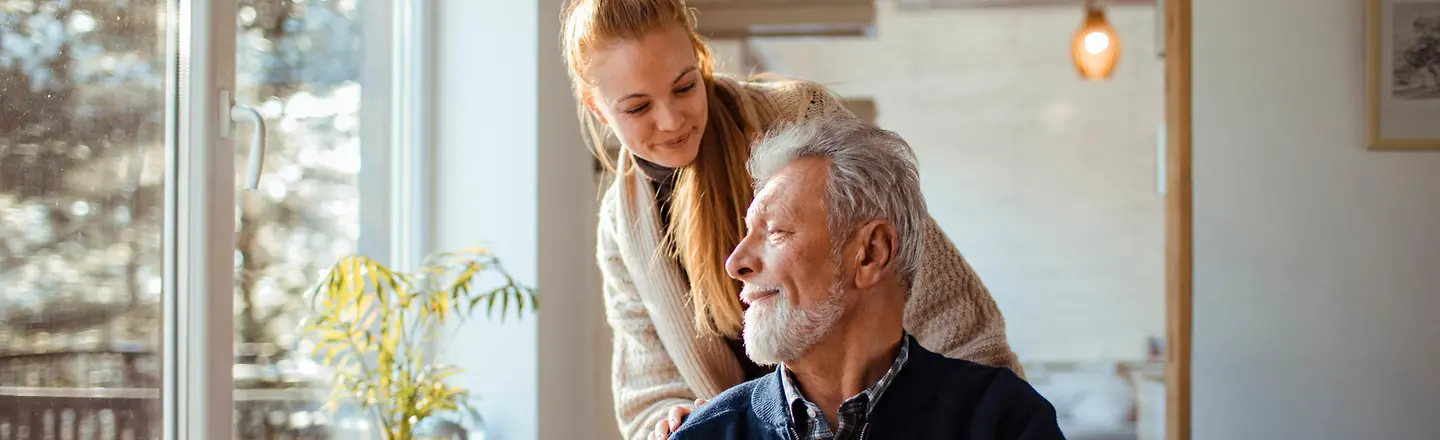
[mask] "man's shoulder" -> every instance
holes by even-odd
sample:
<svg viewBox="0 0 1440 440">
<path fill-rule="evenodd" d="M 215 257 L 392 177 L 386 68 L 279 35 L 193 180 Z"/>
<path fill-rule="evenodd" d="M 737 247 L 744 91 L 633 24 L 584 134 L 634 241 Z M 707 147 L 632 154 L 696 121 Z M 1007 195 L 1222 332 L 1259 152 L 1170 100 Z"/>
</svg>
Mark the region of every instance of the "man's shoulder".
<svg viewBox="0 0 1440 440">
<path fill-rule="evenodd" d="M 711 421 L 721 421 L 738 417 L 745 417 L 752 405 L 752 394 L 762 380 L 766 379 L 769 375 L 740 384 L 725 391 L 701 405 L 688 417 L 685 426 L 689 426 L 693 422 L 698 425 Z"/>
<path fill-rule="evenodd" d="M 920 348 L 920 355 L 915 357 L 923 357 L 928 365 L 928 373 L 936 378 L 942 378 L 980 385 L 987 385 L 995 381 L 1022 380 L 1008 368 L 982 364 L 968 360 L 948 357 Z M 911 346 L 913 352 L 916 346 Z"/>
<path fill-rule="evenodd" d="M 746 438 L 747 421 L 752 420 L 754 392 L 768 380 L 774 380 L 773 375 L 766 375 L 731 388 L 702 404 L 696 410 L 686 417 L 679 429 L 672 433 L 670 440 L 733 438 Z"/>
<path fill-rule="evenodd" d="M 930 353 L 923 353 L 903 370 L 895 385 L 897 393 L 886 391 L 875 419 L 875 429 L 888 433 L 887 438 L 946 438 L 953 436 L 992 438 L 1064 439 L 1058 428 L 1053 406 L 1026 381 L 1007 368 L 984 365 L 964 360 L 948 358 Z"/>
<path fill-rule="evenodd" d="M 929 367 L 921 380 L 933 386 L 947 389 L 952 393 L 943 393 L 948 396 L 964 395 L 983 400 L 1000 399 L 1025 405 L 1034 405 L 1042 407 L 1049 407 L 1049 402 L 1043 397 L 1025 380 L 1008 368 L 981 364 L 967 360 L 951 358 L 928 352 Z"/>
</svg>

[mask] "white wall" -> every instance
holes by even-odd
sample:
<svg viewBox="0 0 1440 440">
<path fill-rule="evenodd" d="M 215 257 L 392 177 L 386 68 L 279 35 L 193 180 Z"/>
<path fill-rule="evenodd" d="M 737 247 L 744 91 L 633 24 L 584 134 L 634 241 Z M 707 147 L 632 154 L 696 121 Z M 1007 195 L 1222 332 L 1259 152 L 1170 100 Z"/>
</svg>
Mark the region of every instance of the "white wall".
<svg viewBox="0 0 1440 440">
<path fill-rule="evenodd" d="M 1364 47 L 1363 2 L 1350 0 L 1206 0 L 1193 2 L 1193 163 L 1194 207 L 1193 438 L 1200 440 L 1275 439 L 1440 439 L 1440 318 L 1440 194 L 1440 152 L 1373 152 L 1364 149 Z"/>
<path fill-rule="evenodd" d="M 457 328 L 447 360 L 468 369 L 456 382 L 478 392 L 491 430 L 487 439 L 539 439 L 606 438 L 616 431 L 609 395 L 607 344 L 597 344 L 596 332 L 605 328 L 594 258 L 595 187 L 590 157 L 583 147 L 558 46 L 560 2 L 539 0 L 474 1 L 468 0 L 437 0 L 436 73 L 435 242 L 442 251 L 485 245 L 501 256 L 506 268 L 523 282 L 537 287 L 542 300 L 540 313 L 504 323 L 479 319 Z"/>
<path fill-rule="evenodd" d="M 597 185 L 593 170 L 593 157 L 583 140 L 568 77 L 559 48 L 560 20 L 563 2 L 539 0 L 539 138 L 540 156 L 538 173 L 539 225 L 538 247 L 539 285 L 547 300 L 539 318 L 540 439 L 619 439 L 610 386 L 611 345 L 610 330 L 605 318 L 600 274 L 595 258 L 595 222 L 599 206 Z"/>
<path fill-rule="evenodd" d="M 1069 57 L 1069 42 L 1084 17 L 1080 6 L 904 11 L 885 1 L 879 7 L 877 39 L 861 38 L 763 41 L 756 46 L 774 71 L 826 83 L 847 97 L 873 97 L 879 110 L 878 124 L 897 131 L 913 145 L 921 162 L 922 184 L 933 215 L 984 279 L 1006 318 L 1010 342 L 1023 361 L 1080 361 L 1104 358 L 1143 360 L 1146 337 L 1164 335 L 1163 201 L 1156 191 L 1156 130 L 1163 118 L 1163 63 L 1156 55 L 1153 7 L 1110 7 L 1108 15 L 1122 42 L 1122 56 L 1113 80 L 1091 84 L 1078 78 Z"/>
</svg>

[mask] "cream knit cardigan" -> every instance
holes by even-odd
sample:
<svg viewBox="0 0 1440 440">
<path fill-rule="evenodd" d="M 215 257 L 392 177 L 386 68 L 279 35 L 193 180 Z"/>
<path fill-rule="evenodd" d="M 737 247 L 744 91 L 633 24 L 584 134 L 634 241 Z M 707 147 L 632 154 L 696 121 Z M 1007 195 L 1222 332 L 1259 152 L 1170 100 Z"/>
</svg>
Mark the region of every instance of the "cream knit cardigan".
<svg viewBox="0 0 1440 440">
<path fill-rule="evenodd" d="M 634 173 L 633 209 L 626 209 L 620 199 L 624 186 L 614 181 L 602 199 L 597 230 L 597 261 L 603 277 L 604 302 L 613 340 L 612 391 L 619 426 L 626 439 L 643 439 L 674 405 L 691 406 L 696 398 L 710 398 L 743 381 L 742 372 L 736 357 L 722 338 L 698 335 L 689 303 L 689 288 L 675 261 L 658 249 L 661 234 L 653 191 L 640 173 Z M 1007 366 L 1021 374 L 1021 369 L 1007 343 L 1002 316 L 982 282 L 932 218 L 927 220 L 923 266 L 904 315 L 905 328 L 927 349 L 952 357 L 995 366 Z M 850 113 L 823 87 L 807 81 L 744 82 L 717 75 L 717 86 L 743 92 L 755 109 L 754 119 L 766 129 L 834 112 Z"/>
</svg>

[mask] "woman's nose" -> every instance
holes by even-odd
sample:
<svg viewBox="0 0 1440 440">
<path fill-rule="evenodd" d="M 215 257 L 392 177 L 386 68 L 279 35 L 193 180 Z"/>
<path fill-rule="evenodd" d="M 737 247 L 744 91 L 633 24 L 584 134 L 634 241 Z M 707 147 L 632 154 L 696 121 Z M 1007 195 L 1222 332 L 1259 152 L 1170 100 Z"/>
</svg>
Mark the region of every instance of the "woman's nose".
<svg viewBox="0 0 1440 440">
<path fill-rule="evenodd" d="M 663 132 L 671 132 L 680 130 L 684 119 L 683 115 L 674 106 L 666 105 L 658 107 L 657 118 L 657 129 Z"/>
</svg>

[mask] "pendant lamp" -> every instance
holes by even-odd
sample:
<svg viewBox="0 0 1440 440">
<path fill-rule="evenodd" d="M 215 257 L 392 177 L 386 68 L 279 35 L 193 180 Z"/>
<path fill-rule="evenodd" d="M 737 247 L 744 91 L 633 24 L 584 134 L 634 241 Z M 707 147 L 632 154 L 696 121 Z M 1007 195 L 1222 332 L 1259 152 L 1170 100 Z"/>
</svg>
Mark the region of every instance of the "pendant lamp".
<svg viewBox="0 0 1440 440">
<path fill-rule="evenodd" d="M 1108 22 L 1102 9 L 1087 0 L 1085 19 L 1082 25 L 1075 35 L 1072 44 L 1072 57 L 1078 73 L 1085 79 L 1095 81 L 1108 79 L 1113 72 L 1119 56 L 1120 44 L 1114 29 Z"/>
</svg>

